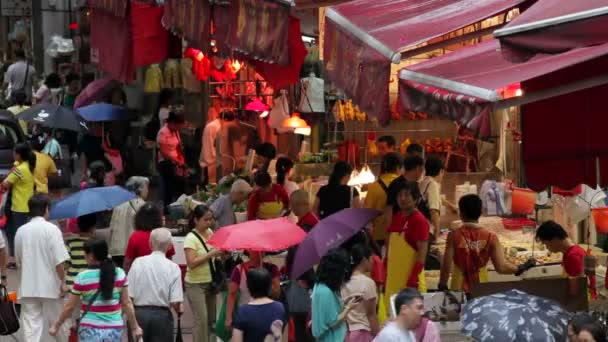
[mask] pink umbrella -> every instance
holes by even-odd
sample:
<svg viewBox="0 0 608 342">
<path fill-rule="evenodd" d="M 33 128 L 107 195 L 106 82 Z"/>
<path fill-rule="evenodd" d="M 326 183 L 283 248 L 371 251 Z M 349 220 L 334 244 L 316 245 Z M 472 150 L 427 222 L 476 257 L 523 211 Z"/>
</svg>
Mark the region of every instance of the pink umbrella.
<svg viewBox="0 0 608 342">
<path fill-rule="evenodd" d="M 209 240 L 209 244 L 219 249 L 231 251 L 240 250 L 250 250 L 263 252 L 270 251 L 277 251 L 285 249 L 298 244 L 306 237 L 306 233 L 297 225 L 284 218 L 277 218 L 269 220 L 254 220 L 223 227 L 213 234 Z"/>
<path fill-rule="evenodd" d="M 90 104 L 94 102 L 99 101 L 107 94 L 109 90 L 121 84 L 119 82 L 110 78 L 104 78 L 102 79 L 96 80 L 88 84 L 78 96 L 75 101 L 74 109 Z"/>
</svg>

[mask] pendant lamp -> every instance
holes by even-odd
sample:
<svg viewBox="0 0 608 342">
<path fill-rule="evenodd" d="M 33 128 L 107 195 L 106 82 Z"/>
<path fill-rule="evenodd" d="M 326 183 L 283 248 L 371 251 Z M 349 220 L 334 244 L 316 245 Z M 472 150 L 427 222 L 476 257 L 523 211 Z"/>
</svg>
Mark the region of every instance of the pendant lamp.
<svg viewBox="0 0 608 342">
<path fill-rule="evenodd" d="M 355 169 L 352 170 L 349 180 L 347 184 L 349 186 L 357 186 L 361 185 L 359 177 L 359 172 Z"/>
<path fill-rule="evenodd" d="M 286 128 L 291 128 L 295 129 L 300 128 L 304 128 L 309 127 L 305 120 L 301 119 L 299 115 L 299 114 L 294 112 L 290 118 L 284 120 L 283 123 L 283 127 Z"/>
<path fill-rule="evenodd" d="M 368 165 L 366 164 L 365 164 L 358 176 L 359 184 L 364 185 L 373 183 L 377 180 L 375 176 Z"/>
</svg>

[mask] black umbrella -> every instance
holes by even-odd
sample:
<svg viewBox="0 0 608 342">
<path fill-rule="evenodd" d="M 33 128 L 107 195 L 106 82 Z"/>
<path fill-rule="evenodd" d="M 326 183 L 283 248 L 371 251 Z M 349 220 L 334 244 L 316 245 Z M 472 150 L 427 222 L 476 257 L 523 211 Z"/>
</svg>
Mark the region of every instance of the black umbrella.
<svg viewBox="0 0 608 342">
<path fill-rule="evenodd" d="M 570 313 L 561 308 L 558 303 L 551 300 L 527 294 L 518 290 L 512 290 L 505 292 L 477 298 L 467 303 L 462 316 L 462 330 L 464 334 L 471 337 L 476 341 L 497 341 L 506 342 L 513 341 L 530 342 L 543 341 L 547 342 L 564 341 L 567 334 L 567 324 L 570 318 Z"/>
<path fill-rule="evenodd" d="M 74 131 L 86 131 L 87 127 L 85 122 L 77 112 L 65 107 L 57 105 L 44 103 L 46 104 L 43 104 L 36 105 L 24 111 L 18 115 L 18 119 L 26 121 L 49 128 L 58 129 L 64 129 Z"/>
</svg>

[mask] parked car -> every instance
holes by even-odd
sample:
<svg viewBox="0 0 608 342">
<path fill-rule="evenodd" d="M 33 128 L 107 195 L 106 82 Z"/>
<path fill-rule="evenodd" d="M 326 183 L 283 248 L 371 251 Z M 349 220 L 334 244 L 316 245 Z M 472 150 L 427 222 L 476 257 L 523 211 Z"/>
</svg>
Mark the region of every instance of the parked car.
<svg viewBox="0 0 608 342">
<path fill-rule="evenodd" d="M 14 115 L 10 112 L 6 110 L 0 110 L 0 179 L 5 178 L 14 163 L 14 157 L 13 148 L 19 143 L 26 141 L 26 137 Z"/>
</svg>

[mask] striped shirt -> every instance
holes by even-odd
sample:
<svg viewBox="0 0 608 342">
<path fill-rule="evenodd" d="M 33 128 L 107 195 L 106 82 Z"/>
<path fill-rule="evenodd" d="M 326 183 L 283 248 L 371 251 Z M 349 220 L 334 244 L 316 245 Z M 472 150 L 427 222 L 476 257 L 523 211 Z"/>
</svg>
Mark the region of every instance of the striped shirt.
<svg viewBox="0 0 608 342">
<path fill-rule="evenodd" d="M 74 238 L 67 241 L 67 248 L 70 258 L 68 262 L 68 269 L 66 279 L 66 284 L 71 290 L 75 277 L 82 271 L 86 270 L 88 266 L 85 258 L 84 245 L 90 238 L 80 236 L 75 238 Z"/>
<path fill-rule="evenodd" d="M 89 327 L 106 329 L 117 328 L 123 328 L 123 324 L 121 304 L 121 296 L 122 288 L 128 286 L 125 271 L 117 267 L 112 298 L 108 300 L 103 299 L 101 293 L 97 297 L 90 307 L 88 312 L 82 317 L 80 325 Z M 88 269 L 76 275 L 71 293 L 81 297 L 81 313 L 86 310 L 91 300 L 99 288 L 100 273 L 100 269 Z"/>
</svg>

